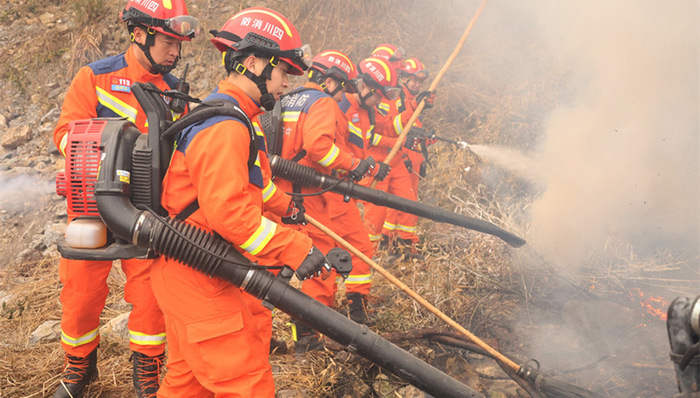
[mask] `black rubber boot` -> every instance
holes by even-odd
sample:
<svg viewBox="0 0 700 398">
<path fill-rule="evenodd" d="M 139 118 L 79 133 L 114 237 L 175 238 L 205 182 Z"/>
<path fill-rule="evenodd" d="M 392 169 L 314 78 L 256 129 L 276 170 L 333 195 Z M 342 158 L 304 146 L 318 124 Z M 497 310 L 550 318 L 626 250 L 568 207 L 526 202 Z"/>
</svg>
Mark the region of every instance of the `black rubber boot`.
<svg viewBox="0 0 700 398">
<path fill-rule="evenodd" d="M 348 312 L 350 319 L 357 323 L 362 324 L 373 327 L 374 323 L 369 317 L 366 310 L 367 306 L 367 301 L 365 296 L 359 293 L 347 293 L 348 305 Z"/>
<path fill-rule="evenodd" d="M 403 259 L 406 260 L 416 260 L 421 261 L 425 260 L 425 256 L 420 253 L 417 248 L 418 244 L 410 239 L 405 239 L 397 238 L 397 245 L 400 249 L 399 250 Z"/>
<path fill-rule="evenodd" d="M 292 321 L 293 334 L 293 338 L 295 342 L 295 354 L 299 355 L 311 351 L 319 351 L 323 350 L 325 346 L 321 337 L 317 332 L 305 325 L 296 321 Z"/>
<path fill-rule="evenodd" d="M 288 349 L 287 345 L 285 341 L 280 339 L 276 339 L 273 337 L 271 337 L 270 342 L 269 354 L 271 355 L 276 354 L 282 355 L 287 353 Z"/>
<path fill-rule="evenodd" d="M 165 353 L 154 356 L 150 356 L 137 352 L 132 352 L 133 370 L 132 378 L 137 397 L 140 398 L 155 398 L 160 385 L 160 373 L 163 366 Z"/>
<path fill-rule="evenodd" d="M 97 347 L 86 357 L 77 357 L 66 354 L 66 360 L 62 378 L 59 386 L 53 397 L 56 398 L 77 398 L 82 396 L 87 386 L 98 377 L 97 362 Z"/>
</svg>

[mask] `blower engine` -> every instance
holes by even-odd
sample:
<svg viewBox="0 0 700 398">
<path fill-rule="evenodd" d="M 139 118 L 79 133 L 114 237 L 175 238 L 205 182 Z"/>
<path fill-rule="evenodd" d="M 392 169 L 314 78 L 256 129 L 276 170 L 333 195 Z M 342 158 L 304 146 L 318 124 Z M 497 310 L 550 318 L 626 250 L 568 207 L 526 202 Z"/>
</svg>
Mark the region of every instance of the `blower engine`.
<svg viewBox="0 0 700 398">
<path fill-rule="evenodd" d="M 67 150 L 66 171 L 57 178 L 57 193 L 67 196 L 70 216 L 76 225 L 57 246 L 64 258 L 98 260 L 166 256 L 207 275 L 224 279 L 259 299 L 269 308 L 275 307 L 398 376 L 407 382 L 436 397 L 483 397 L 483 395 L 403 350 L 373 332 L 290 286 L 291 268 L 285 266 L 277 276 L 243 256 L 234 246 L 217 235 L 166 216 L 159 203 L 161 181 L 168 164 L 175 134 L 196 118 L 225 114 L 226 110 L 219 106 L 198 105 L 204 108 L 175 122 L 169 122 L 169 112 L 161 96 L 165 94 L 151 84 L 135 83 L 131 89 L 147 115 L 150 133 L 144 135 L 131 123 L 123 119 L 97 119 L 77 121 L 70 126 Z M 328 255 L 329 262 L 342 274 L 347 274 L 351 267 L 349 254 L 341 249 L 334 249 Z"/>
<path fill-rule="evenodd" d="M 667 328 L 671 350 L 671 359 L 674 363 L 679 391 L 682 393 L 679 397 L 700 398 L 700 295 L 694 298 L 682 296 L 675 299 L 669 307 L 667 314 Z"/>
</svg>

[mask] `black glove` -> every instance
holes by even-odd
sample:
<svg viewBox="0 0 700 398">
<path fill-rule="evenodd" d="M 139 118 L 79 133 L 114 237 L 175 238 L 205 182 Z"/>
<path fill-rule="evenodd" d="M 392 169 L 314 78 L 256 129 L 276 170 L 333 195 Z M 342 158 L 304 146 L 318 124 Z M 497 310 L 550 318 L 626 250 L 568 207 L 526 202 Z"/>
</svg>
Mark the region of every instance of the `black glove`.
<svg viewBox="0 0 700 398">
<path fill-rule="evenodd" d="M 412 168 L 412 163 L 410 159 L 406 158 L 404 161 L 404 163 L 409 173 L 411 173 L 413 169 Z"/>
<path fill-rule="evenodd" d="M 362 159 L 359 164 L 349 171 L 355 181 L 358 181 L 365 177 L 370 171 L 374 169 L 376 163 L 372 156 L 370 156 L 365 159 Z"/>
<path fill-rule="evenodd" d="M 425 102 L 424 109 L 429 109 L 433 107 L 434 105 L 435 92 L 431 91 L 421 91 L 416 98 L 416 103 L 419 104 L 425 98 Z"/>
<path fill-rule="evenodd" d="M 377 171 L 374 178 L 378 181 L 383 181 L 391 170 L 391 168 L 388 164 L 381 162 L 377 162 L 378 168 L 377 166 Z"/>
<path fill-rule="evenodd" d="M 293 198 L 290 202 L 288 207 L 287 212 L 281 219 L 284 224 L 295 224 L 306 225 L 307 223 L 305 217 L 305 209 L 302 201 Z"/>
<path fill-rule="evenodd" d="M 427 166 L 425 162 L 422 162 L 419 171 L 419 175 L 421 178 L 425 178 L 427 175 Z"/>
<path fill-rule="evenodd" d="M 330 266 L 327 262 L 326 258 L 320 250 L 313 246 L 312 247 L 308 255 L 295 271 L 297 278 L 302 281 L 314 276 L 319 276 L 323 269 L 330 271 Z"/>
<path fill-rule="evenodd" d="M 420 151 L 420 146 L 421 142 L 431 135 L 427 130 L 413 125 L 409 131 L 406 137 L 404 145 L 405 147 L 414 151 Z"/>
</svg>

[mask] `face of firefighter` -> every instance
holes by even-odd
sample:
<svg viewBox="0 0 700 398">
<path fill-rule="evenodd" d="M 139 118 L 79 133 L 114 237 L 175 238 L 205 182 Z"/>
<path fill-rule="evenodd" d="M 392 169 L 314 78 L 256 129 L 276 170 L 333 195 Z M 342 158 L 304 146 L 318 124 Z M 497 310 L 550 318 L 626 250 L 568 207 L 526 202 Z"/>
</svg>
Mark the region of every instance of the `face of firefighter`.
<svg viewBox="0 0 700 398">
<path fill-rule="evenodd" d="M 284 61 L 280 61 L 272 70 L 271 79 L 266 82 L 268 92 L 273 94 L 276 100 L 280 100 L 280 97 L 289 86 L 289 81 L 287 72 L 291 66 Z"/>
<path fill-rule="evenodd" d="M 366 98 L 364 102 L 364 105 L 371 108 L 376 106 L 382 101 L 382 96 L 379 90 L 373 89 L 365 84 L 360 93 L 360 97 Z M 373 94 L 369 95 L 371 91 Z"/>
<path fill-rule="evenodd" d="M 420 79 L 413 77 L 409 77 L 405 84 L 408 89 L 411 93 L 417 93 L 421 88 L 424 82 L 424 79 Z"/>
<path fill-rule="evenodd" d="M 329 77 L 324 82 L 325 85 L 328 91 L 332 93 L 333 92 L 338 89 L 341 83 Z M 343 97 L 343 90 L 338 90 L 332 98 L 337 102 L 339 103 L 342 101 Z"/>
<path fill-rule="evenodd" d="M 150 47 L 150 53 L 153 60 L 157 65 L 170 66 L 174 64 L 179 56 L 181 50 L 182 40 L 163 34 L 159 32 L 155 32 L 155 37 L 153 46 Z M 139 43 L 145 44 L 147 36 L 147 32 L 138 27 L 134 29 L 134 40 Z M 143 66 L 150 70 L 151 68 L 151 63 L 143 52 L 139 50 L 137 53 L 137 58 Z"/>
</svg>

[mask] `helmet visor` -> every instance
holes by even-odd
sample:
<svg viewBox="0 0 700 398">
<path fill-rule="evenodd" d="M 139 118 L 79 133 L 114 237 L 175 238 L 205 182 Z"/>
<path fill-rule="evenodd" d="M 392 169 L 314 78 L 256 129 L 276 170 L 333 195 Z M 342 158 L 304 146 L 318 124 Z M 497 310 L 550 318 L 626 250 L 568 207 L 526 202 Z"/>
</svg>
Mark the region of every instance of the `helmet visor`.
<svg viewBox="0 0 700 398">
<path fill-rule="evenodd" d="M 288 59 L 304 71 L 310 68 L 312 65 L 311 47 L 307 43 L 299 48 L 283 51 L 277 51 L 273 53 L 281 58 L 286 58 Z"/>
<path fill-rule="evenodd" d="M 349 86 L 351 86 L 352 92 L 349 88 L 345 90 L 352 93 L 359 93 L 364 89 L 365 85 L 364 81 L 360 78 L 356 78 L 358 79 L 353 79 L 349 81 Z"/>
<path fill-rule="evenodd" d="M 403 60 L 405 57 L 406 52 L 405 51 L 402 47 L 398 47 L 394 53 L 389 59 L 390 62 L 394 62 Z"/>
<path fill-rule="evenodd" d="M 380 91 L 385 98 L 389 100 L 394 100 L 398 98 L 400 94 L 401 90 L 400 88 L 396 87 L 383 87 Z"/>
<path fill-rule="evenodd" d="M 200 29 L 200 25 L 198 19 L 194 17 L 188 15 L 184 15 L 171 18 L 163 21 L 163 27 L 175 34 L 179 36 L 195 38 L 199 33 Z"/>
<path fill-rule="evenodd" d="M 428 73 L 424 70 L 420 70 L 413 74 L 414 78 L 419 79 L 417 80 L 423 81 L 428 77 Z"/>
</svg>

